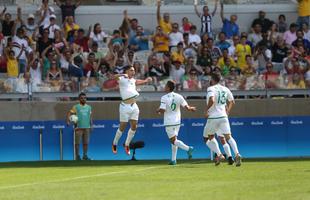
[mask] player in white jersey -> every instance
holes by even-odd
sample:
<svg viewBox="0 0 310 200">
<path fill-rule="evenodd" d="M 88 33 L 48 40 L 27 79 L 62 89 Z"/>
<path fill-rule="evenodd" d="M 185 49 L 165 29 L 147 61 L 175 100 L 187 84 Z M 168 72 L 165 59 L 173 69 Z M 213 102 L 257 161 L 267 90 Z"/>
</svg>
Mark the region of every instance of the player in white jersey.
<svg viewBox="0 0 310 200">
<path fill-rule="evenodd" d="M 148 77 L 147 79 L 143 80 L 137 80 L 134 78 L 135 74 L 135 70 L 133 66 L 129 66 L 125 67 L 125 74 L 119 74 L 114 76 L 118 80 L 120 93 L 122 100 L 119 107 L 120 117 L 120 124 L 118 129 L 116 132 L 112 145 L 112 151 L 115 155 L 117 152 L 117 146 L 118 142 L 124 131 L 126 127 L 128 122 L 130 123 L 130 128 L 128 131 L 127 137 L 125 143 L 125 151 L 127 155 L 130 155 L 130 150 L 129 146 L 136 132 L 139 115 L 139 109 L 136 103 L 136 99 L 139 95 L 136 89 L 136 85 L 144 84 L 152 81 L 152 78 Z"/>
<path fill-rule="evenodd" d="M 169 164 L 172 165 L 176 165 L 176 161 L 177 149 L 180 148 L 186 151 L 187 151 L 188 157 L 190 160 L 192 157 L 193 147 L 189 146 L 185 144 L 180 140 L 177 139 L 177 138 L 181 123 L 181 113 L 180 108 L 181 106 L 185 108 L 189 111 L 196 111 L 196 107 L 189 106 L 185 99 L 180 95 L 174 92 L 173 92 L 175 88 L 175 83 L 172 81 L 168 81 L 165 87 L 166 95 L 162 96 L 161 101 L 160 107 L 157 109 L 157 113 L 161 114 L 164 113 L 164 125 L 169 139 L 171 143 L 172 151 L 172 156 L 171 160 Z"/>
<path fill-rule="evenodd" d="M 220 151 L 218 143 L 215 137 L 215 132 L 219 138 L 228 157 L 232 157 L 230 147 L 234 150 L 236 166 L 241 166 L 241 159 L 236 142 L 232 136 L 231 137 L 231 132 L 228 117 L 230 111 L 234 103 L 234 99 L 232 94 L 230 90 L 226 87 L 219 84 L 221 78 L 219 74 L 211 74 L 211 85 L 207 91 L 207 105 L 206 112 L 207 122 L 204 129 L 204 138 L 207 145 L 211 150 L 217 154 L 217 156 L 215 159 L 215 164 L 219 165 L 224 158 Z M 229 145 L 225 142 L 228 141 Z M 234 162 L 230 162 L 231 165 Z"/>
</svg>

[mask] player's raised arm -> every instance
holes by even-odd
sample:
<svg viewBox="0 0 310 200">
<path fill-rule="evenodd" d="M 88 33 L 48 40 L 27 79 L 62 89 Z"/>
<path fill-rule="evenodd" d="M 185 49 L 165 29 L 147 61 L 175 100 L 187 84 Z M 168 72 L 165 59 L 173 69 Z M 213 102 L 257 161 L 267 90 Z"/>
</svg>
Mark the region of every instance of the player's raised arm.
<svg viewBox="0 0 310 200">
<path fill-rule="evenodd" d="M 150 77 L 147 78 L 143 80 L 137 79 L 136 81 L 136 85 L 141 85 L 146 84 L 152 82 L 152 78 Z"/>
</svg>

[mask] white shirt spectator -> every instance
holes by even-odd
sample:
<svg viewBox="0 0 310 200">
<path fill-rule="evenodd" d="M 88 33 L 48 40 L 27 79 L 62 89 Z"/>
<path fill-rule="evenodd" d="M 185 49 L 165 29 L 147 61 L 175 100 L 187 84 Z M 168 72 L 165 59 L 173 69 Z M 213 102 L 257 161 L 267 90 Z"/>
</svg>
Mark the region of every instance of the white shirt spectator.
<svg viewBox="0 0 310 200">
<path fill-rule="evenodd" d="M 106 46 L 103 40 L 105 40 L 103 39 L 108 37 L 108 36 L 105 32 L 101 31 L 100 33 L 96 34 L 93 32 L 91 32 L 90 37 L 93 41 L 94 42 L 98 43 L 98 48 L 101 48 L 106 47 Z"/>
<path fill-rule="evenodd" d="M 43 9 L 40 14 L 42 18 L 42 16 L 44 16 L 44 20 L 41 22 L 40 26 L 45 26 L 49 25 L 50 21 L 50 16 L 54 14 L 55 12 L 54 8 L 53 7 L 49 7 L 47 13 L 46 11 L 46 15 Z M 40 9 L 39 7 L 38 11 L 40 12 L 41 7 Z"/>
<path fill-rule="evenodd" d="M 20 57 L 20 59 L 24 59 L 25 60 L 27 59 L 26 55 L 25 50 L 28 53 L 32 52 L 32 50 L 29 46 L 27 40 L 23 38 L 19 38 L 18 36 L 14 36 L 13 39 L 13 51 L 15 52 L 15 56 L 18 56 L 21 50 L 22 46 L 23 45 L 24 45 L 25 51 L 24 51 L 23 52 Z"/>
<path fill-rule="evenodd" d="M 171 78 L 177 83 L 175 84 L 180 84 L 181 82 L 181 77 L 185 74 L 185 70 L 182 66 L 178 69 L 173 65 L 171 65 L 171 69 L 170 74 Z"/>
<path fill-rule="evenodd" d="M 47 24 L 49 25 L 44 26 L 44 29 L 47 28 L 49 29 L 49 37 L 50 39 L 54 39 L 55 37 L 55 30 L 59 30 L 60 31 L 61 30 L 59 26 L 56 24 L 52 24 L 54 25 Z"/>
<path fill-rule="evenodd" d="M 250 35 L 249 33 L 248 40 L 253 43 L 254 46 L 256 46 L 258 42 L 260 42 L 262 39 L 262 37 L 260 33 L 251 33 Z"/>
<path fill-rule="evenodd" d="M 308 40 L 309 42 L 310 40 L 310 31 L 309 29 L 306 33 L 304 30 L 304 39 Z"/>
<path fill-rule="evenodd" d="M 42 83 L 42 75 L 40 63 L 38 63 L 38 65 L 36 69 L 33 69 L 31 66 L 29 71 L 33 81 L 34 86 L 35 85 L 37 85 Z"/>
<path fill-rule="evenodd" d="M 183 34 L 180 32 L 172 32 L 169 34 L 169 38 L 170 42 L 169 46 L 178 46 L 176 45 L 180 42 L 183 42 L 184 41 L 183 38 Z"/>
<path fill-rule="evenodd" d="M 201 37 L 197 34 L 193 34 L 189 33 L 189 43 L 193 43 L 200 44 L 201 42 Z"/>
</svg>

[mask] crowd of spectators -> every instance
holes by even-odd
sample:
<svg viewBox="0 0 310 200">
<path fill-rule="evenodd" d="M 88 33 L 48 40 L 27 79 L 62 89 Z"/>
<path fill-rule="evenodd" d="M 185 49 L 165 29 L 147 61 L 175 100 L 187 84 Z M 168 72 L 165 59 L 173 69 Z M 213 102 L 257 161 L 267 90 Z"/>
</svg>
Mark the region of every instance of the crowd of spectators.
<svg viewBox="0 0 310 200">
<path fill-rule="evenodd" d="M 144 90 L 162 90 L 167 80 L 172 78 L 177 84 L 177 89 L 190 91 L 205 90 L 209 85 L 211 73 L 220 73 L 223 77 L 221 82 L 233 90 L 299 88 L 310 88 L 310 32 L 308 22 L 303 18 L 296 23 L 288 23 L 284 14 L 279 15 L 278 21 L 272 21 L 267 18 L 265 11 L 259 11 L 258 18 L 253 20 L 249 32 L 240 32 L 237 15 L 225 16 L 224 5 L 216 0 L 214 9 L 211 13 L 207 4 L 200 10 L 195 0 L 194 11 L 201 20 L 201 24 L 193 24 L 189 18 L 184 16 L 181 23 L 171 21 L 169 13 L 161 13 L 161 1 L 157 0 L 157 26 L 154 31 L 145 31 L 139 23 L 139 19 L 130 17 L 125 9 L 123 13 L 124 19 L 117 30 L 104 31 L 99 23 L 91 24 L 87 30 L 81 28 L 75 17 L 75 11 L 80 5 L 81 1 L 65 0 L 64 4 L 59 0 L 55 0 L 56 5 L 60 8 L 62 16 L 61 24 L 57 24 L 55 8 L 49 4 L 49 0 L 43 0 L 41 5 L 35 14 L 29 14 L 26 20 L 22 18 L 22 9 L 17 7 L 17 18 L 12 20 L 12 15 L 4 8 L 0 14 L 1 27 L 0 36 L 0 91 L 26 93 L 30 89 L 34 92 L 70 92 L 80 90 L 87 92 L 97 92 L 118 90 L 118 82 L 113 78 L 115 74 L 124 73 L 124 67 L 131 64 L 136 70 L 136 78 L 152 77 L 154 83 L 139 89 Z M 213 17 L 217 14 L 218 6 L 222 24 L 222 30 L 217 34 L 213 29 Z"/>
</svg>

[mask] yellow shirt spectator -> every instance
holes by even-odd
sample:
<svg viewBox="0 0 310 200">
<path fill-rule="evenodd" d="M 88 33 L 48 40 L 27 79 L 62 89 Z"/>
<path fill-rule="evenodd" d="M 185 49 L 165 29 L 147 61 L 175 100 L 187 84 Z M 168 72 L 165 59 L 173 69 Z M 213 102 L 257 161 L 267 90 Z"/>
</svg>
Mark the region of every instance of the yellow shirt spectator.
<svg viewBox="0 0 310 200">
<path fill-rule="evenodd" d="M 224 57 L 221 57 L 218 62 L 218 64 L 221 68 L 222 69 L 225 65 L 225 61 Z M 231 57 L 229 57 L 230 62 L 230 66 L 235 67 L 237 67 L 235 62 L 233 58 Z"/>
<path fill-rule="evenodd" d="M 168 23 L 166 22 L 161 18 L 160 17 L 159 25 L 162 29 L 165 34 L 169 34 L 172 30 L 172 25 L 170 21 Z"/>
<path fill-rule="evenodd" d="M 75 24 L 69 25 L 67 22 L 64 26 L 65 36 L 66 39 L 67 37 L 69 32 L 73 30 L 79 30 L 80 28 L 80 26 L 79 25 L 74 23 Z"/>
<path fill-rule="evenodd" d="M 8 57 L 7 60 L 7 71 L 8 77 L 15 78 L 19 77 L 18 76 L 18 62 L 16 58 L 13 59 Z"/>
<path fill-rule="evenodd" d="M 247 65 L 246 62 L 246 55 L 251 55 L 251 47 L 248 45 L 246 45 L 238 44 L 235 51 L 237 55 L 237 65 L 241 70 L 242 71 L 244 70 Z"/>
<path fill-rule="evenodd" d="M 300 17 L 303 17 L 310 16 L 310 0 L 301 0 L 300 2 L 299 0 L 298 9 L 298 13 Z"/>
<path fill-rule="evenodd" d="M 173 51 L 171 55 L 172 61 L 174 61 L 179 60 L 183 65 L 184 63 L 185 58 L 182 52 L 174 51 L 174 53 Z"/>
<path fill-rule="evenodd" d="M 153 40 L 154 42 L 154 51 L 157 52 L 168 52 L 169 50 L 169 38 L 165 35 L 157 35 L 159 34 L 155 35 Z"/>
</svg>

